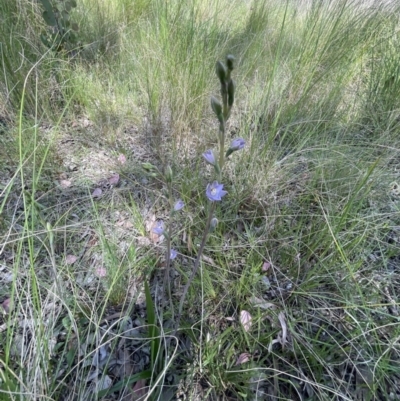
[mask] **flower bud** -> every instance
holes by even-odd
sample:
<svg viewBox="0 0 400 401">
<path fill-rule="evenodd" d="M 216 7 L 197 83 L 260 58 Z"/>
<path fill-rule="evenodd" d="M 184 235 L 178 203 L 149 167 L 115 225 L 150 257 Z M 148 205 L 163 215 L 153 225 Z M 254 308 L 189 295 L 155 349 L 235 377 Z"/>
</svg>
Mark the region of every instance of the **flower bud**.
<svg viewBox="0 0 400 401">
<path fill-rule="evenodd" d="M 214 216 L 211 220 L 210 225 L 209 232 L 213 232 L 218 224 L 218 219 L 215 217 Z"/>
<path fill-rule="evenodd" d="M 166 169 L 165 176 L 165 178 L 168 183 L 171 183 L 173 180 L 173 173 L 172 168 L 168 165 Z"/>
<path fill-rule="evenodd" d="M 231 146 L 230 147 L 227 151 L 225 157 L 229 157 L 233 152 L 243 149 L 246 143 L 244 139 L 242 138 L 236 138 L 231 142 Z"/>
<path fill-rule="evenodd" d="M 182 209 L 183 209 L 184 205 L 184 203 L 180 198 L 179 200 L 175 202 L 174 207 L 174 211 L 178 211 Z"/>
<path fill-rule="evenodd" d="M 216 73 L 222 85 L 223 84 L 225 83 L 227 73 L 226 68 L 222 62 L 218 61 L 216 64 Z"/>
<path fill-rule="evenodd" d="M 243 149 L 246 143 L 244 139 L 242 138 L 237 138 L 233 140 L 232 139 L 231 146 L 232 150 L 234 150 L 234 151 Z"/>
<path fill-rule="evenodd" d="M 218 99 L 213 96 L 211 96 L 211 105 L 212 109 L 218 118 L 221 114 L 222 116 L 222 105 Z"/>
<path fill-rule="evenodd" d="M 208 150 L 202 154 L 203 158 L 207 161 L 206 162 L 212 165 L 214 165 L 216 164 L 216 160 L 215 155 L 213 150 L 210 149 Z"/>
<path fill-rule="evenodd" d="M 232 55 L 228 55 L 226 58 L 227 66 L 228 70 L 232 71 L 234 69 L 234 65 L 233 64 L 235 60 L 235 57 Z"/>
<path fill-rule="evenodd" d="M 223 123 L 223 116 L 222 109 L 222 105 L 218 99 L 217 99 L 213 96 L 211 96 L 211 105 L 212 109 L 217 117 L 220 123 Z"/>
<path fill-rule="evenodd" d="M 170 260 L 174 260 L 177 256 L 177 251 L 175 249 L 171 249 L 170 252 Z"/>
</svg>

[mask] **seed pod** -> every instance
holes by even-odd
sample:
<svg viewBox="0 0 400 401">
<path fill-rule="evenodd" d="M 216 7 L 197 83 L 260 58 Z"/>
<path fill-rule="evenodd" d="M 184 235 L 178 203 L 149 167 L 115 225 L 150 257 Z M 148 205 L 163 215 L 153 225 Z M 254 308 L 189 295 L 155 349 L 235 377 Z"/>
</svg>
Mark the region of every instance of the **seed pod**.
<svg viewBox="0 0 400 401">
<path fill-rule="evenodd" d="M 168 183 L 171 183 L 173 180 L 173 173 L 172 168 L 168 165 L 166 169 L 165 176 L 165 178 Z"/>
<path fill-rule="evenodd" d="M 212 96 L 211 99 L 211 105 L 212 109 L 216 115 L 219 121 L 222 122 L 221 120 L 223 120 L 222 109 L 222 105 L 219 100 Z"/>
<path fill-rule="evenodd" d="M 225 83 L 227 73 L 225 65 L 221 62 L 219 60 L 216 64 L 216 73 L 222 85 L 223 84 Z"/>
<path fill-rule="evenodd" d="M 234 65 L 233 64 L 235 60 L 235 57 L 232 55 L 228 55 L 226 59 L 227 63 L 227 66 L 228 70 L 232 71 L 234 69 Z"/>
</svg>

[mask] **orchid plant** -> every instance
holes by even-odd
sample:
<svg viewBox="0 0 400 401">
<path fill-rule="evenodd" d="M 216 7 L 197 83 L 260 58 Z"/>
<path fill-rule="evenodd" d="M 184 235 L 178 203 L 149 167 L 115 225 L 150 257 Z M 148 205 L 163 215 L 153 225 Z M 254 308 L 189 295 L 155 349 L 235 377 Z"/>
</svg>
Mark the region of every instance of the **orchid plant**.
<svg viewBox="0 0 400 401">
<path fill-rule="evenodd" d="M 207 185 L 205 191 L 206 196 L 210 202 L 207 221 L 198 253 L 190 276 L 184 288 L 180 301 L 178 315 L 176 321 L 176 331 L 179 326 L 180 320 L 185 299 L 189 288 L 200 266 L 200 261 L 206 242 L 208 235 L 217 225 L 218 221 L 214 215 L 217 202 L 220 202 L 227 193 L 222 182 L 222 171 L 225 163 L 233 152 L 243 149 L 246 141 L 242 138 L 237 138 L 232 141 L 229 148 L 225 151 L 226 129 L 226 124 L 230 116 L 235 94 L 235 84 L 231 77 L 231 74 L 234 68 L 234 58 L 231 54 L 226 57 L 226 65 L 219 60 L 216 65 L 216 74 L 220 82 L 221 88 L 221 101 L 212 95 L 211 100 L 211 106 L 219 122 L 218 143 L 219 150 L 216 152 L 212 149 L 206 150 L 202 155 L 206 162 L 214 167 L 217 178 Z M 177 251 L 171 247 L 171 223 L 166 231 L 162 220 L 153 228 L 153 232 L 159 235 L 164 234 L 166 238 L 166 260 L 165 283 L 168 287 L 170 301 L 171 297 L 169 278 L 169 263 L 177 257 Z M 184 208 L 184 202 L 180 199 L 173 203 L 172 196 L 172 171 L 168 170 L 165 176 L 168 185 L 171 209 L 170 217 L 177 212 Z"/>
</svg>

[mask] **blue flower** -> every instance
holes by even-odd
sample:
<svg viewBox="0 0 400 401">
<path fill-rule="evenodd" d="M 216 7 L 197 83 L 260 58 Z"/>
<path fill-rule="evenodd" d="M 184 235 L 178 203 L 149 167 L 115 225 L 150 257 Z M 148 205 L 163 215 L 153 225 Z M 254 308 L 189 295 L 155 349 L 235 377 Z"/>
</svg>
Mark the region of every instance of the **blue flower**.
<svg viewBox="0 0 400 401">
<path fill-rule="evenodd" d="M 228 192 L 223 190 L 223 184 L 219 184 L 216 180 L 212 184 L 208 184 L 206 190 L 206 195 L 210 201 L 220 201 L 222 197 L 226 195 L 227 193 Z"/>
<path fill-rule="evenodd" d="M 170 260 L 172 260 L 176 258 L 177 256 L 177 251 L 173 249 L 171 249 L 170 252 Z"/>
<path fill-rule="evenodd" d="M 174 206 L 174 211 L 178 211 L 182 209 L 183 209 L 184 205 L 185 205 L 183 201 L 180 199 L 177 201 L 176 202 Z"/>
<path fill-rule="evenodd" d="M 161 235 L 163 234 L 164 230 L 164 222 L 161 220 L 158 220 L 152 230 L 152 232 L 160 236 Z"/>
<path fill-rule="evenodd" d="M 210 149 L 203 153 L 204 160 L 205 159 L 209 164 L 214 165 L 216 164 L 215 157 L 213 150 Z"/>
<path fill-rule="evenodd" d="M 246 143 L 244 139 L 242 138 L 235 138 L 231 143 L 231 150 L 234 151 L 240 150 L 243 149 Z"/>
</svg>

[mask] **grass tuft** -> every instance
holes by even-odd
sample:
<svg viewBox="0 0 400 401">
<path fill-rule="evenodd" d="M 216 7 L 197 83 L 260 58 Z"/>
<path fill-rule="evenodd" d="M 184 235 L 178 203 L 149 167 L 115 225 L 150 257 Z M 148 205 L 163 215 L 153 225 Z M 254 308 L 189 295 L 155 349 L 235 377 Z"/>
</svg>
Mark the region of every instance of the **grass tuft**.
<svg viewBox="0 0 400 401">
<path fill-rule="evenodd" d="M 0 399 L 99 400 L 171 400 L 179 397 L 191 400 L 387 400 L 400 398 L 399 339 L 400 238 L 398 157 L 399 147 L 399 6 L 396 2 L 322 1 L 162 0 L 118 1 L 78 0 L 70 19 L 79 24 L 76 49 L 68 56 L 43 45 L 39 36 L 45 27 L 37 2 L 1 2 L 0 8 Z M 201 246 L 210 206 L 204 188 L 215 179 L 214 167 L 204 162 L 202 153 L 215 148 L 220 84 L 215 75 L 215 62 L 234 54 L 235 103 L 223 132 L 226 144 L 239 137 L 246 139 L 246 147 L 231 156 L 220 177 L 227 193 L 212 215 L 219 221 Z M 177 321 L 179 305 L 199 253 L 200 274 L 194 276 Z M 153 227 L 161 220 L 170 226 L 171 239 L 154 234 Z M 167 241 L 177 254 L 172 263 L 165 254 Z M 170 208 L 180 198 L 185 208 L 173 215 Z"/>
</svg>

